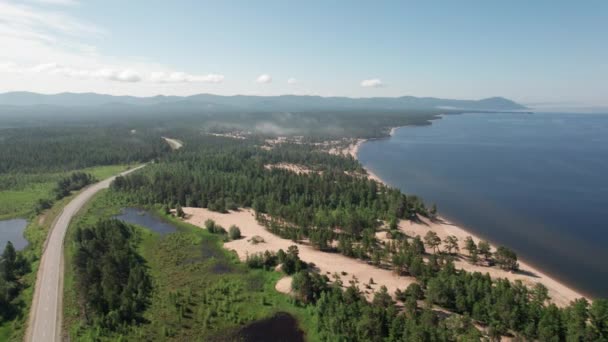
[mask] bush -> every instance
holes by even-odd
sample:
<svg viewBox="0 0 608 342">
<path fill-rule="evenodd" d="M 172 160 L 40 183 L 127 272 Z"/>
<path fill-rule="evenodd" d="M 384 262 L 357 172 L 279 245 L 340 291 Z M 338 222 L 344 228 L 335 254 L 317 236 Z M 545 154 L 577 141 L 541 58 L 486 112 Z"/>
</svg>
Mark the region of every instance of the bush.
<svg viewBox="0 0 608 342">
<path fill-rule="evenodd" d="M 239 228 L 235 225 L 231 225 L 229 229 L 229 233 L 230 239 L 235 240 L 240 239 L 241 237 L 241 232 Z"/>
<path fill-rule="evenodd" d="M 275 267 L 278 263 L 278 259 L 275 253 L 268 251 L 263 252 L 265 253 L 255 253 L 247 256 L 246 261 L 247 267 L 259 269 L 262 268 L 267 269 L 271 269 Z"/>
<path fill-rule="evenodd" d="M 225 229 L 219 225 L 214 222 L 213 220 L 209 219 L 205 221 L 205 227 L 210 233 L 215 234 L 225 235 L 227 233 Z"/>
</svg>

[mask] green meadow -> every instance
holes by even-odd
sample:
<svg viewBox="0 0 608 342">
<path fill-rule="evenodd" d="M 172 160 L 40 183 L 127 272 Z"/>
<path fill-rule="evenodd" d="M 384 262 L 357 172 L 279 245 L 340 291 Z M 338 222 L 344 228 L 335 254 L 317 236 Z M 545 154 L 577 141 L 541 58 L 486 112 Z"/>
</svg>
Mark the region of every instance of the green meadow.
<svg viewBox="0 0 608 342">
<path fill-rule="evenodd" d="M 56 185 L 58 180 L 74 172 L 79 171 L 91 174 L 98 180 L 102 180 L 118 173 L 129 167 L 126 165 L 111 165 L 109 166 L 99 166 L 65 172 L 31 174 L 19 173 L 0 174 L 0 219 L 6 219 L 18 217 L 29 217 L 33 214 L 36 203 L 41 199 L 52 199 L 52 192 Z"/>
<path fill-rule="evenodd" d="M 153 287 L 149 305 L 143 313 L 144 323 L 131 325 L 117 332 L 109 332 L 92 322 L 86 321 L 78 290 L 73 261 L 75 251 L 73 243 L 76 227 L 92 225 L 99 220 L 116 215 L 122 206 L 128 206 L 119 198 L 115 198 L 111 191 L 104 191 L 96 196 L 73 222 L 66 237 L 66 252 L 64 298 L 64 332 L 68 333 L 71 340 L 88 341 L 121 339 L 125 341 L 134 340 L 220 340 L 236 338 L 239 329 L 251 322 L 270 317 L 277 312 L 286 312 L 296 318 L 300 329 L 306 333 L 307 340 L 316 340 L 313 310 L 298 306 L 291 297 L 276 291 L 274 287 L 283 274 L 269 270 L 252 270 L 238 260 L 236 254 L 223 248 L 222 238 L 199 228 L 182 222 L 168 215 L 163 214 L 160 208 L 151 206 L 148 210 L 177 228 L 176 232 L 162 236 L 143 227 L 136 226 L 136 243 L 139 254 L 144 258 L 152 279 Z"/>
</svg>

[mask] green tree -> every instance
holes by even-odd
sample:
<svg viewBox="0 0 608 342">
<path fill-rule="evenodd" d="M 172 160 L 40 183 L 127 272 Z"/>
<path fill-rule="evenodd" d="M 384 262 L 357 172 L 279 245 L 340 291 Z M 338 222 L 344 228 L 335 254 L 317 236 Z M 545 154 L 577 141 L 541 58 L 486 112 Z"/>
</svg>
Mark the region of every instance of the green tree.
<svg viewBox="0 0 608 342">
<path fill-rule="evenodd" d="M 452 254 L 452 250 L 453 251 L 459 252 L 458 239 L 457 237 L 453 235 L 449 235 L 443 240 L 445 249 L 448 254 Z"/>
<path fill-rule="evenodd" d="M 473 253 L 477 253 L 477 246 L 471 236 L 467 236 L 465 239 L 465 244 L 464 249 L 468 251 L 469 256 L 472 256 Z"/>
<path fill-rule="evenodd" d="M 588 332 L 587 325 L 587 321 L 589 317 L 588 310 L 589 303 L 583 297 L 572 302 L 569 307 L 567 307 L 565 311 L 566 337 L 567 341 L 583 341 L 587 338 Z"/>
<path fill-rule="evenodd" d="M 492 256 L 490 244 L 487 241 L 483 240 L 479 242 L 478 247 L 479 254 L 483 256 L 485 261 L 488 261 L 491 257 Z"/>
<path fill-rule="evenodd" d="M 563 328 L 563 324 L 561 319 L 560 310 L 553 304 L 551 304 L 543 310 L 538 326 L 538 337 L 541 341 L 545 341 L 549 342 L 554 341 L 558 342 L 564 340 Z"/>
<path fill-rule="evenodd" d="M 17 257 L 17 253 L 11 241 L 8 241 L 2 254 L 0 261 L 0 269 L 1 273 L 0 276 L 6 280 L 11 281 L 15 280 L 16 263 Z"/>
<path fill-rule="evenodd" d="M 425 236 L 424 240 L 427 245 L 433 249 L 434 253 L 438 252 L 437 251 L 437 247 L 441 244 L 441 240 L 438 236 L 436 232 L 432 231 L 428 231 Z"/>
<path fill-rule="evenodd" d="M 183 210 L 181 205 L 179 203 L 176 207 L 176 215 L 181 218 L 184 218 L 185 216 L 185 214 Z"/>
<path fill-rule="evenodd" d="M 502 269 L 510 271 L 516 271 L 519 269 L 519 265 L 517 261 L 517 257 L 516 253 L 508 248 L 503 246 L 499 246 L 495 254 L 494 255 L 497 263 Z"/>
<path fill-rule="evenodd" d="M 591 326 L 595 334 L 599 338 L 597 340 L 608 341 L 608 299 L 599 299 L 594 300 L 589 309 L 589 314 Z"/>
</svg>

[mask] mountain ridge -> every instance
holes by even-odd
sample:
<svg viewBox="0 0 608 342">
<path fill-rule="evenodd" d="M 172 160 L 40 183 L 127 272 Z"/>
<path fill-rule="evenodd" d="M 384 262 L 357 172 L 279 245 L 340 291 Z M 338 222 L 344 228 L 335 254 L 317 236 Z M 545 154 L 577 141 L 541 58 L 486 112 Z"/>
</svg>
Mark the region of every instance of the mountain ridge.
<svg viewBox="0 0 608 342">
<path fill-rule="evenodd" d="M 94 107 L 112 104 L 143 106 L 194 106 L 199 105 L 220 107 L 224 109 L 231 108 L 235 110 L 286 111 L 331 110 L 390 110 L 444 108 L 463 110 L 490 110 L 494 111 L 507 110 L 527 110 L 525 106 L 503 97 L 493 97 L 476 100 L 467 100 L 445 99 L 433 97 L 416 97 L 412 96 L 356 98 L 348 97 L 325 97 L 313 95 L 288 95 L 266 96 L 242 95 L 219 95 L 204 93 L 187 96 L 161 95 L 142 97 L 121 95 L 119 96 L 87 92 L 83 93 L 76 93 L 68 92 L 53 94 L 43 94 L 31 92 L 22 91 L 18 92 L 0 93 L 0 106 L 21 106 L 48 105 L 68 107 Z"/>
</svg>

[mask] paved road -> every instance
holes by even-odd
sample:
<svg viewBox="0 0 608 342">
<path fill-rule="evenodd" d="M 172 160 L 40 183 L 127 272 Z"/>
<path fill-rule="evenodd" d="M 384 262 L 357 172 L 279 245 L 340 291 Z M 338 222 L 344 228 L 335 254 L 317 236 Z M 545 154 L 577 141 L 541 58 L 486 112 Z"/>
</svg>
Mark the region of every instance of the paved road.
<svg viewBox="0 0 608 342">
<path fill-rule="evenodd" d="M 115 176 L 88 187 L 74 198 L 63 210 L 54 223 L 43 254 L 38 272 L 35 292 L 29 319 L 26 341 L 38 341 L 42 342 L 61 341 L 63 281 L 63 243 L 66 232 L 72 218 L 98 191 L 108 188 Z M 130 173 L 146 165 L 143 165 L 121 173 L 123 175 Z"/>
</svg>

